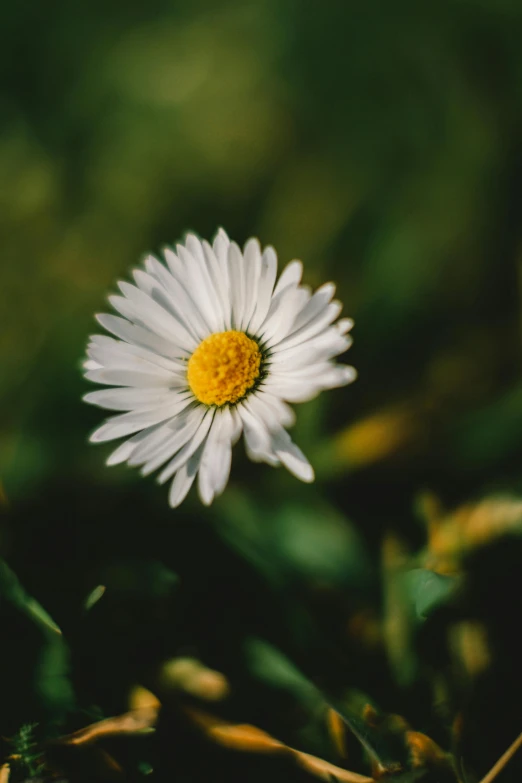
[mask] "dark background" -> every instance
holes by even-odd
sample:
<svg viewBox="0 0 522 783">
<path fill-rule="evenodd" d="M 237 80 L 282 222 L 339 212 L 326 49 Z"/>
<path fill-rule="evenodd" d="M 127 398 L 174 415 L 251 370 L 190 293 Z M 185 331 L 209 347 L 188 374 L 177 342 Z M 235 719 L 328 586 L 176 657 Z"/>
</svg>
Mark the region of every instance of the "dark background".
<svg viewBox="0 0 522 783">
<path fill-rule="evenodd" d="M 1 11 L 0 233 L 2 237 L 0 300 L 0 472 L 2 495 L 0 606 L 0 735 L 11 739 L 28 722 L 39 741 L 125 710 L 137 683 L 159 695 L 164 707 L 155 737 L 121 740 L 114 753 L 130 776 L 172 780 L 309 780 L 288 760 L 222 750 L 202 737 L 179 712 L 180 697 L 157 683 L 164 661 L 190 656 L 227 677 L 231 695 L 204 708 L 240 723 L 251 722 L 293 746 L 362 772 L 370 768 L 357 750 L 341 761 L 324 722 L 325 702 L 358 717 L 365 702 L 404 718 L 465 760 L 469 783 L 481 777 L 522 729 L 520 662 L 522 433 L 521 187 L 522 183 L 522 4 L 514 0 L 413 0 L 217 2 L 12 2 Z M 193 230 L 209 240 L 221 224 L 241 244 L 252 235 L 277 248 L 281 264 L 301 257 L 308 285 L 336 280 L 339 297 L 356 323 L 349 360 L 360 372 L 356 383 L 299 407 L 295 438 L 315 466 L 318 481 L 307 487 L 282 471 L 248 463 L 241 447 L 236 449 L 230 486 L 209 511 L 192 494 L 179 510 L 168 509 L 166 490 L 124 468 L 103 465 L 110 448 L 86 444 L 104 414 L 80 401 L 89 387 L 80 370 L 86 340 L 117 281 L 145 255 Z M 518 781 L 522 770 L 515 759 L 500 779 Z M 86 600 L 98 584 L 107 588 L 98 602 L 86 609 Z M 48 631 L 41 606 L 64 633 Z M 442 581 L 424 583 L 432 568 Z"/>
</svg>

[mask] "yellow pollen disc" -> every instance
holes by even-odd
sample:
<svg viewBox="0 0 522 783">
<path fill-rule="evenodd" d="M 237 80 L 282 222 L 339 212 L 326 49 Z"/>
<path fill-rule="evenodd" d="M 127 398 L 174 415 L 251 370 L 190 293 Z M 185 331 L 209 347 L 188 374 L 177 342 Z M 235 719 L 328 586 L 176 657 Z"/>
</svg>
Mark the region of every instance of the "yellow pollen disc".
<svg viewBox="0 0 522 783">
<path fill-rule="evenodd" d="M 201 342 L 188 361 L 187 379 L 191 389 L 197 399 L 204 404 L 221 406 L 227 403 L 234 403 L 241 399 L 254 385 L 260 374 L 261 354 L 257 343 L 242 332 L 232 330 L 211 335 Z"/>
</svg>

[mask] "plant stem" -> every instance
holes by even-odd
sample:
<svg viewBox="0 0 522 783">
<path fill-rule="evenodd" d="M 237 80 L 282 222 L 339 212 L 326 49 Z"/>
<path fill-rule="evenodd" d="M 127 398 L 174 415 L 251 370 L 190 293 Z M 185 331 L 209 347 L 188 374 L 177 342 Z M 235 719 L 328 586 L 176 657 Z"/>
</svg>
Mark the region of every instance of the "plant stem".
<svg viewBox="0 0 522 783">
<path fill-rule="evenodd" d="M 497 776 L 516 752 L 522 745 L 522 732 L 513 743 L 500 758 L 492 768 L 480 782 L 481 783 L 491 783 Z"/>
</svg>

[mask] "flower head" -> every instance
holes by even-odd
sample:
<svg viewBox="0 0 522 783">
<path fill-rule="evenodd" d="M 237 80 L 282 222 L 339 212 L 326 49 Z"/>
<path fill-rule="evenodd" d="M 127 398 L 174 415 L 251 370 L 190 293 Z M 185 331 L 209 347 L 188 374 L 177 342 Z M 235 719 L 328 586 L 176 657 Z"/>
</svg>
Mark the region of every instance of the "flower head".
<svg viewBox="0 0 522 783">
<path fill-rule="evenodd" d="M 247 454 L 254 460 L 283 466 L 307 483 L 314 479 L 313 468 L 285 430 L 294 423 L 294 414 L 287 402 L 303 402 L 316 396 L 321 390 L 346 385 L 355 378 L 354 368 L 332 361 L 350 346 L 351 319 L 337 320 L 342 305 L 332 299 L 336 288 L 329 282 L 313 293 L 300 283 L 302 270 L 300 261 L 291 261 L 277 280 L 277 256 L 270 246 L 262 251 L 256 238 L 248 240 L 243 251 L 220 229 L 212 245 L 189 234 L 184 243 L 164 250 L 165 264 L 151 256 L 133 274 L 136 285 L 120 281 L 121 296 L 108 297 L 119 316 L 104 313 L 96 317 L 101 325 L 114 336 L 98 335 L 91 337 L 84 366 L 87 379 L 110 387 L 86 394 L 85 401 L 122 413 L 111 417 L 90 436 L 93 442 L 127 438 L 108 458 L 109 465 L 126 462 L 147 475 L 160 468 L 159 483 L 171 481 L 169 500 L 173 508 L 184 500 L 197 474 L 200 500 L 207 505 L 225 489 L 230 470 L 232 446 L 243 432 Z"/>
</svg>

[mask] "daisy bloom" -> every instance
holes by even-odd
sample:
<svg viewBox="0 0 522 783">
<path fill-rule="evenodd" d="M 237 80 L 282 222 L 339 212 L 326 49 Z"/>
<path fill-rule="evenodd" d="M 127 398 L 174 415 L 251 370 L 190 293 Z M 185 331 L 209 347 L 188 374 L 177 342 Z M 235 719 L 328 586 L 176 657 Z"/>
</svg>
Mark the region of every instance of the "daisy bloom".
<svg viewBox="0 0 522 783">
<path fill-rule="evenodd" d="M 150 255 L 142 268 L 132 271 L 135 283 L 119 282 L 121 294 L 108 299 L 119 315 L 101 314 L 96 319 L 112 336 L 92 335 L 84 365 L 86 378 L 109 387 L 86 394 L 85 401 L 119 413 L 110 417 L 90 438 L 93 443 L 126 438 L 106 461 L 110 465 L 126 462 L 146 475 L 161 468 L 159 483 L 170 482 L 169 503 L 174 508 L 184 500 L 197 474 L 200 499 L 207 505 L 224 490 L 229 477 L 232 447 L 242 433 L 249 458 L 276 466 L 282 464 L 299 479 L 310 483 L 314 478 L 313 468 L 285 430 L 294 423 L 294 413 L 288 403 L 308 401 L 323 390 L 346 385 L 355 378 L 354 368 L 332 361 L 350 346 L 351 319 L 338 319 L 342 305 L 333 299 L 335 287 L 329 282 L 314 292 L 301 284 L 302 262 L 292 260 L 277 279 L 277 255 L 272 247 L 261 248 L 257 239 L 249 239 L 242 250 L 220 229 L 212 245 L 189 233 L 184 244 L 163 250 L 164 262 Z"/>
</svg>

